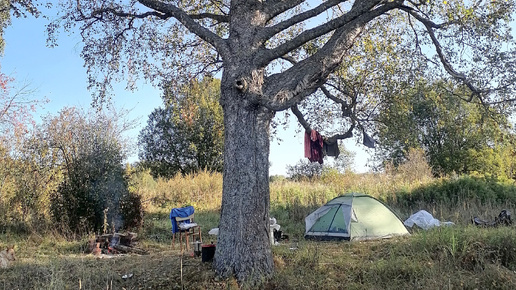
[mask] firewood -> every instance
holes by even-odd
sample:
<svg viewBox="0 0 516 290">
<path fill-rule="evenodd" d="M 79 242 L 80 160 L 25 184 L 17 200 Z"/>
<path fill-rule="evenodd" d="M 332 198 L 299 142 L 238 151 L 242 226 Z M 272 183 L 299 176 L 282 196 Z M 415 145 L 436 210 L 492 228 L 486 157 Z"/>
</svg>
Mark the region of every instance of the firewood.
<svg viewBox="0 0 516 290">
<path fill-rule="evenodd" d="M 119 245 L 114 245 L 111 247 L 120 252 L 127 253 L 134 253 L 142 255 L 145 255 L 149 253 L 145 250 L 135 247 L 131 247 L 118 244 Z"/>
<path fill-rule="evenodd" d="M 118 233 L 112 234 L 103 234 L 96 237 L 96 242 L 98 242 L 106 244 L 112 244 L 112 243 L 125 245 L 126 246 L 133 246 L 137 243 L 136 239 L 137 235 L 137 233 L 129 232 L 125 234 Z"/>
</svg>

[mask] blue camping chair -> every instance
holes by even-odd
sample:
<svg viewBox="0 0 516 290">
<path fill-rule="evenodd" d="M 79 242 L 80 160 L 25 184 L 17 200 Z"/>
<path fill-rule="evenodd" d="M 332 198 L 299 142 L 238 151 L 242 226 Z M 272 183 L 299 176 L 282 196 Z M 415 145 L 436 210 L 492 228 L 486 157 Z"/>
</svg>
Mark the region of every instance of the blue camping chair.
<svg viewBox="0 0 516 290">
<path fill-rule="evenodd" d="M 175 243 L 175 238 L 178 233 L 179 237 L 180 249 L 182 249 L 183 238 L 185 238 L 187 252 L 190 250 L 190 236 L 192 236 L 192 240 L 193 242 L 196 236 L 202 244 L 202 239 L 201 230 L 200 226 L 194 222 L 194 210 L 193 206 L 188 206 L 181 208 L 173 208 L 171 211 L 170 216 L 172 227 L 172 231 L 173 237 L 172 246 L 174 249 Z"/>
</svg>

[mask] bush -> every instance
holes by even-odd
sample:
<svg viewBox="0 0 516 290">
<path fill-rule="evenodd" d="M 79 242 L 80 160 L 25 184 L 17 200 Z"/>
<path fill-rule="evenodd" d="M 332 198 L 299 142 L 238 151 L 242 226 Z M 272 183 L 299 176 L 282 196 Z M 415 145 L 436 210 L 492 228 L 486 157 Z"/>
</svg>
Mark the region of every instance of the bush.
<svg viewBox="0 0 516 290">
<path fill-rule="evenodd" d="M 131 229 L 140 228 L 143 224 L 144 210 L 141 199 L 141 196 L 133 193 L 129 193 L 129 194 L 123 197 L 121 201 L 121 214 L 124 222 L 122 226 L 126 229 Z"/>
<path fill-rule="evenodd" d="M 107 232 L 117 231 L 124 226 L 124 221 L 128 221 L 126 226 L 139 226 L 141 222 L 141 201 L 139 197 L 131 195 L 129 189 L 129 179 L 125 172 L 123 164 L 124 156 L 120 132 L 116 125 L 116 118 L 101 114 L 90 115 L 89 118 L 74 111 L 65 111 L 60 118 L 53 122 L 74 125 L 68 129 L 74 133 L 66 134 L 60 134 L 55 130 L 49 133 L 53 140 L 51 144 L 62 144 L 62 157 L 65 161 L 63 168 L 64 180 L 53 193 L 51 199 L 51 211 L 53 220 L 60 223 L 63 229 L 78 232 L 102 231 Z M 73 122 L 62 122 L 63 116 L 73 116 Z M 63 135 L 72 137 L 72 139 L 62 139 Z"/>
<path fill-rule="evenodd" d="M 128 188 L 128 183 L 124 175 L 124 171 L 118 159 L 117 152 L 106 150 L 102 152 L 96 152 L 77 159 L 71 164 L 65 181 L 61 184 L 53 195 L 51 209 L 54 220 L 73 230 L 95 231 L 112 229 L 117 230 L 123 226 L 124 217 L 122 211 L 122 204 L 126 204 L 125 211 L 130 219 L 136 218 L 141 207 L 141 202 L 139 198 L 131 197 Z M 139 221 L 131 221 L 132 226 L 142 221 L 140 216 Z M 128 205 L 137 206 L 131 210 Z"/>
</svg>

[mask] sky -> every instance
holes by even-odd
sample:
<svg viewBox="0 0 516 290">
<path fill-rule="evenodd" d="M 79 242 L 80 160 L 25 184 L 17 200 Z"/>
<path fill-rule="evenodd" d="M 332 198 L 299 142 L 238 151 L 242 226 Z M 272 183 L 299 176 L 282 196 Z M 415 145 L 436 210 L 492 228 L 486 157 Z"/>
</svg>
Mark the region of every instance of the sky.
<svg viewBox="0 0 516 290">
<path fill-rule="evenodd" d="M 46 44 L 45 19 L 29 17 L 22 19 L 12 19 L 12 25 L 5 30 L 4 37 L 6 44 L 3 57 L 0 57 L 1 71 L 16 80 L 15 85 L 19 87 L 27 83 L 34 92 L 32 98 L 39 99 L 47 98 L 50 102 L 35 113 L 36 122 L 48 114 L 55 115 L 65 107 L 77 107 L 86 110 L 90 107 L 92 99 L 91 92 L 87 90 L 87 74 L 80 57 L 81 41 L 79 34 L 61 34 L 58 40 L 58 47 L 48 48 Z M 138 90 L 133 92 L 125 90 L 125 83 L 114 84 L 113 104 L 120 110 L 129 110 L 127 119 L 136 121 L 135 128 L 127 132 L 126 136 L 136 144 L 138 134 L 146 125 L 148 115 L 156 108 L 162 105 L 161 92 L 157 89 L 148 84 L 140 83 Z M 297 121 L 293 117 L 288 128 L 279 130 L 279 137 L 283 141 L 272 140 L 270 151 L 270 175 L 286 175 L 286 166 L 298 163 L 303 157 L 303 145 L 304 137 L 302 133 L 296 133 Z M 357 145 L 354 140 L 344 140 L 344 144 L 348 150 L 355 152 L 355 163 L 353 167 L 355 172 L 363 172 L 368 171 L 367 162 L 369 155 L 364 149 L 362 145 Z M 133 162 L 139 160 L 135 149 L 128 158 L 127 162 Z"/>
</svg>

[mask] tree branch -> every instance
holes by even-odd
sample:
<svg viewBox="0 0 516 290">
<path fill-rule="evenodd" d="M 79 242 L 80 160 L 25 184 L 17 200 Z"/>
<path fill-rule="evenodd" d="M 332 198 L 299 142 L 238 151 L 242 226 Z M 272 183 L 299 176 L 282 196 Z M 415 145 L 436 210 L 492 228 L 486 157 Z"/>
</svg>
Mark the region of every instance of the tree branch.
<svg viewBox="0 0 516 290">
<path fill-rule="evenodd" d="M 401 9 L 405 11 L 416 19 L 424 25 L 430 37 L 440 61 L 448 74 L 449 74 L 454 78 L 462 82 L 470 89 L 472 93 L 468 101 L 470 101 L 476 96 L 481 98 L 482 93 L 486 93 L 483 91 L 478 88 L 469 81 L 466 75 L 455 70 L 444 54 L 441 46 L 439 41 L 435 35 L 434 30 L 441 28 L 446 24 L 437 24 L 433 22 L 428 19 L 423 17 L 418 14 L 412 9 L 408 7 L 402 7 Z M 451 24 L 447 23 L 446 25 Z"/>
<path fill-rule="evenodd" d="M 337 103 L 341 105 L 342 115 L 344 117 L 349 117 L 353 119 L 353 115 L 351 110 L 351 106 L 345 101 L 332 95 L 324 86 L 321 86 L 321 90 L 327 98 L 328 98 Z M 356 100 L 356 98 L 352 98 L 355 100 Z"/>
<path fill-rule="evenodd" d="M 223 15 L 211 13 L 202 13 L 198 14 L 187 14 L 193 19 L 211 19 L 216 21 L 220 23 L 229 23 L 229 21 L 230 17 L 226 15 Z"/>
<path fill-rule="evenodd" d="M 306 132 L 310 132 L 312 129 L 308 123 L 304 118 L 303 114 L 299 110 L 297 105 L 293 105 L 290 109 L 297 118 L 299 123 L 302 125 Z"/>
<path fill-rule="evenodd" d="M 353 134 L 352 132 L 355 127 L 356 126 L 354 122 L 353 122 L 348 130 L 343 134 L 336 134 L 330 137 L 324 137 L 325 141 L 328 143 L 333 143 L 339 140 L 350 138 L 354 135 Z M 305 132 L 311 132 L 312 129 L 306 120 L 305 120 L 303 115 L 298 108 L 296 104 L 290 108 L 293 113 L 297 118 L 299 123 L 302 125 L 305 130 Z"/>
<path fill-rule="evenodd" d="M 280 14 L 285 12 L 293 8 L 306 1 L 307 0 L 295 0 L 291 1 L 277 0 L 269 0 L 271 1 L 267 1 L 263 4 L 265 5 L 264 11 L 268 16 L 267 22 L 269 21 Z"/>
<path fill-rule="evenodd" d="M 364 23 L 369 21 L 382 14 L 399 6 L 398 2 L 391 2 L 383 5 L 373 10 L 373 8 L 383 1 L 379 0 L 371 0 L 366 2 L 362 1 L 358 1 L 360 4 L 355 3 L 352 9 L 344 15 L 308 30 L 304 31 L 294 38 L 289 41 L 282 44 L 275 48 L 267 50 L 257 56 L 255 63 L 260 67 L 264 67 L 273 60 L 278 58 L 300 47 L 304 44 L 310 41 L 318 38 L 331 32 L 350 25 L 350 23 L 359 21 Z M 330 0 L 329 2 L 335 6 L 335 4 Z M 321 7 L 323 4 L 315 8 Z"/>
<path fill-rule="evenodd" d="M 91 17 L 86 17 L 83 15 L 86 19 L 90 19 L 107 12 L 120 17 L 125 18 L 125 17 L 130 18 L 142 19 L 150 17 L 156 17 L 165 20 L 172 16 L 167 14 L 161 11 L 150 11 L 142 13 L 129 13 L 121 11 L 117 11 L 116 9 L 112 8 L 103 8 L 94 11 L 91 15 Z M 201 19 L 211 19 L 219 22 L 220 23 L 229 23 L 229 16 L 212 13 L 188 14 L 185 12 L 190 18 L 198 20 Z"/>
<path fill-rule="evenodd" d="M 324 2 L 318 6 L 312 9 L 281 22 L 273 26 L 263 29 L 257 36 L 258 42 L 263 42 L 269 39 L 278 33 L 295 25 L 318 15 L 331 8 L 343 2 L 345 2 L 348 0 L 329 0 Z M 282 5 L 287 7 L 287 3 Z M 293 1 L 296 2 L 305 2 L 303 1 Z M 274 14 L 271 18 L 275 16 Z"/>
<path fill-rule="evenodd" d="M 390 2 L 377 8 L 363 13 L 355 17 L 348 14 L 349 22 L 335 31 L 332 36 L 321 49 L 314 54 L 281 73 L 275 74 L 268 77 L 263 87 L 262 94 L 264 95 L 256 102 L 272 110 L 277 111 L 285 110 L 300 102 L 309 95 L 315 92 L 321 85 L 325 83 L 327 78 L 341 62 L 342 59 L 352 46 L 366 24 L 373 19 L 399 6 L 396 2 Z M 271 57 L 279 51 L 276 50 L 269 55 L 265 58 Z M 277 86 L 276 83 L 283 83 L 283 86 Z M 292 42 L 296 43 L 296 37 Z M 279 57 L 283 56 L 283 54 L 276 56 Z M 295 45 L 286 43 L 285 45 Z"/>
<path fill-rule="evenodd" d="M 160 1 L 154 0 L 139 0 L 138 2 L 145 6 L 149 8 L 160 12 L 166 15 L 166 16 L 170 16 L 176 19 L 188 29 L 192 33 L 196 35 L 213 46 L 214 46 L 224 59 L 228 58 L 231 56 L 229 48 L 226 42 L 221 38 L 213 32 L 194 21 L 194 19 L 187 14 L 187 13 L 176 6 L 170 3 L 165 3 Z"/>
<path fill-rule="evenodd" d="M 164 20 L 169 18 L 169 16 L 163 13 L 156 11 L 151 11 L 139 14 L 134 13 L 130 13 L 119 11 L 113 8 L 103 8 L 96 10 L 91 13 L 91 16 L 87 16 L 82 13 L 82 11 L 80 11 L 81 15 L 86 19 L 84 20 L 101 17 L 106 13 L 109 13 L 119 17 L 126 18 L 131 18 L 142 19 L 150 17 L 156 17 Z"/>
<path fill-rule="evenodd" d="M 281 57 L 280 58 L 291 63 L 292 64 L 296 64 L 298 62 L 294 57 L 287 55 L 285 55 Z"/>
</svg>

